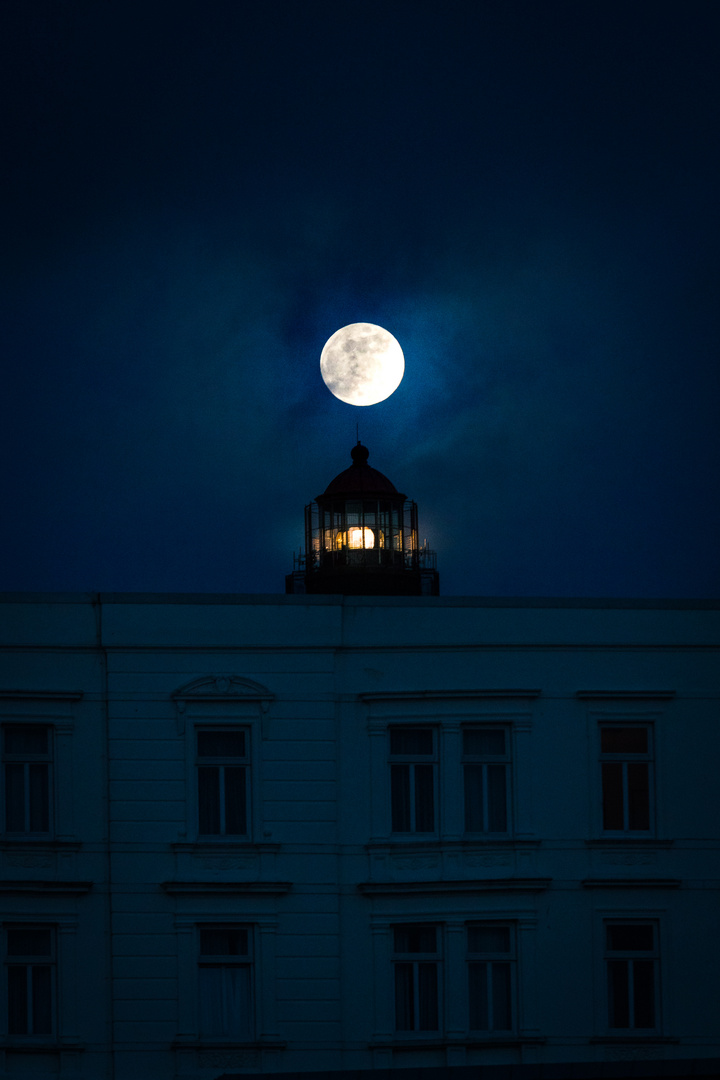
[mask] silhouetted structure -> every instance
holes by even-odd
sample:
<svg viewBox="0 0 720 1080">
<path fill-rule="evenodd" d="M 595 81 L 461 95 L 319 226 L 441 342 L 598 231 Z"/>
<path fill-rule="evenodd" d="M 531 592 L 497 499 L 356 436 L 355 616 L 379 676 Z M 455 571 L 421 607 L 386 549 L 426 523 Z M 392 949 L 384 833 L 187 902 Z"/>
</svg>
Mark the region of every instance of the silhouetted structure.
<svg viewBox="0 0 720 1080">
<path fill-rule="evenodd" d="M 377 596 L 414 596 L 439 594 L 439 581 L 434 552 L 418 544 L 417 504 L 398 491 L 388 478 L 368 464 L 369 451 L 359 441 L 351 451 L 352 465 L 334 478 L 323 493 L 305 507 L 305 551 L 296 562 L 294 572 L 286 576 L 286 592 L 297 594 L 331 594 Z"/>
</svg>

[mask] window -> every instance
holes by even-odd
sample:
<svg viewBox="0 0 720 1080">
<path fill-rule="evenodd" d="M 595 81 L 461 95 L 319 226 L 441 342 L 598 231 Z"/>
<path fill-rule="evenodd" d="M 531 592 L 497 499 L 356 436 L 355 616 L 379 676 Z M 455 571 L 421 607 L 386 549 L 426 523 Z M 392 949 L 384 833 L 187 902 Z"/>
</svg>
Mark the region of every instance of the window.
<svg viewBox="0 0 720 1080">
<path fill-rule="evenodd" d="M 53 1033 L 54 934 L 51 926 L 19 926 L 6 927 L 7 1031 L 9 1035 L 48 1035 Z"/>
<path fill-rule="evenodd" d="M 398 726 L 390 728 L 391 820 L 393 832 L 408 833 L 431 833 L 435 831 L 435 797 L 437 762 L 436 733 L 432 726 L 414 727 Z"/>
<path fill-rule="evenodd" d="M 243 836 L 248 834 L 248 775 L 249 771 L 248 732 L 243 729 L 210 729 L 198 728 L 197 734 L 198 828 L 200 835 L 221 836 Z"/>
<path fill-rule="evenodd" d="M 607 832 L 649 832 L 651 825 L 651 730 L 650 726 L 604 725 L 600 728 L 601 748 L 602 802 L 603 830 Z"/>
<path fill-rule="evenodd" d="M 476 833 L 506 833 L 508 829 L 509 770 L 510 766 L 508 731 L 504 728 L 489 728 L 467 728 L 463 730 L 463 762 L 465 831 Z"/>
<path fill-rule="evenodd" d="M 513 1031 L 513 1009 L 515 953 L 513 926 L 487 923 L 467 926 L 468 967 L 469 1027 L 471 1031 L 487 1033 Z"/>
<path fill-rule="evenodd" d="M 29 835 L 47 835 L 50 831 L 50 801 L 52 729 L 48 726 L 36 724 L 4 724 L 3 729 L 3 758 L 5 791 L 4 808 L 6 833 Z"/>
<path fill-rule="evenodd" d="M 409 925 L 393 927 L 395 1003 L 395 1027 L 397 1031 L 409 1032 L 418 1031 L 437 1031 L 439 1027 L 439 977 L 438 927 L 431 925 Z"/>
<path fill-rule="evenodd" d="M 657 1029 L 658 970 L 657 925 L 652 922 L 608 922 L 605 927 L 605 937 L 608 1004 L 608 1024 L 611 1029 Z"/>
<path fill-rule="evenodd" d="M 199 928 L 199 1027 L 201 1036 L 242 1040 L 251 1039 L 253 1032 L 251 983 L 252 965 L 250 928 L 239 926 L 213 926 Z"/>
</svg>

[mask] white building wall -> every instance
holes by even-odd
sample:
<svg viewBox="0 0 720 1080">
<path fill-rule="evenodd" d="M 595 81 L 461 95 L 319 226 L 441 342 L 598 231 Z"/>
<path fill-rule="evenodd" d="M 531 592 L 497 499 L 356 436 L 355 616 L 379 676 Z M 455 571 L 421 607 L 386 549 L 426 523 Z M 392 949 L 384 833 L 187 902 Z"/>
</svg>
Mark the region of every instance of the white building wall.
<svg viewBox="0 0 720 1080">
<path fill-rule="evenodd" d="M 720 618 L 710 605 L 522 601 L 498 605 L 476 599 L 287 597 L 26 597 L 6 597 L 0 606 L 0 723 L 48 725 L 54 733 L 52 837 L 1 836 L 0 899 L 3 926 L 49 925 L 56 935 L 56 1015 L 51 1036 L 7 1033 L 7 979 L 3 974 L 0 1076 L 12 1077 L 32 1065 L 38 1076 L 204 1078 L 242 1072 L 718 1057 L 717 918 L 720 800 L 717 783 Z M 249 734 L 251 785 L 248 840 L 198 839 L 194 729 L 240 727 Z M 653 827 L 649 834 L 610 837 L 602 832 L 598 732 L 600 723 L 650 726 L 654 740 Z M 253 972 L 251 1038 L 205 1038 L 199 1028 L 198 927 L 249 927 Z M 607 920 L 651 920 L 659 935 L 658 1031 L 608 1031 L 603 926 Z M 517 946 L 513 1033 L 486 1037 L 467 1031 L 466 925 L 488 919 L 511 925 Z M 511 832 L 507 837 L 469 838 L 463 828 L 461 733 L 469 723 L 502 726 L 512 745 Z M 437 732 L 437 833 L 391 834 L 387 728 L 430 725 Z M 439 1032 L 396 1032 L 391 968 L 394 925 L 434 924 L 440 946 L 441 1021 Z"/>
</svg>

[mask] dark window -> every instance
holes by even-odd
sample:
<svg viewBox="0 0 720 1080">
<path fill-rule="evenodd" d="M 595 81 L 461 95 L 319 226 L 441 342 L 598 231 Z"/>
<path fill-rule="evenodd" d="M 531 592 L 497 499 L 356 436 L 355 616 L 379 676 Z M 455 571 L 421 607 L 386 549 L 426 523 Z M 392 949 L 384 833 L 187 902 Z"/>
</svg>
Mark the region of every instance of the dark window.
<svg viewBox="0 0 720 1080">
<path fill-rule="evenodd" d="M 5 791 L 4 808 L 6 833 L 22 834 L 48 834 L 50 830 L 50 795 L 52 754 L 52 729 L 48 726 L 36 724 L 5 724 L 3 728 L 3 760 Z"/>
<path fill-rule="evenodd" d="M 393 832 L 418 833 L 431 833 L 435 831 L 435 796 L 437 763 L 435 730 L 430 727 L 392 727 L 390 733 L 391 819 Z"/>
<path fill-rule="evenodd" d="M 438 927 L 431 925 L 411 925 L 393 927 L 395 999 L 395 1026 L 397 1031 L 437 1031 L 439 1027 L 439 974 Z"/>
<path fill-rule="evenodd" d="M 514 948 L 514 930 L 513 926 L 487 923 L 467 926 L 468 956 L 469 1026 L 472 1031 L 489 1032 L 514 1030 L 513 1008 L 515 955 Z"/>
<path fill-rule="evenodd" d="M 605 932 L 609 1027 L 613 1029 L 657 1029 L 657 965 L 658 961 L 657 940 L 657 927 L 655 923 L 613 923 L 606 923 Z"/>
<path fill-rule="evenodd" d="M 247 809 L 249 761 L 248 750 L 248 734 L 245 730 L 233 729 L 211 730 L 197 729 L 198 808 L 198 826 L 200 835 L 246 835 L 248 831 L 248 813 Z"/>
<path fill-rule="evenodd" d="M 466 832 L 485 833 L 504 833 L 508 831 L 509 771 L 510 767 L 509 746 L 509 734 L 505 728 L 468 728 L 463 731 L 463 760 L 465 827 Z"/>
<path fill-rule="evenodd" d="M 48 1035 L 53 1033 L 54 934 L 51 926 L 18 926 L 6 928 L 7 1033 L 11 1035 Z"/>
<path fill-rule="evenodd" d="M 252 965 L 250 928 L 234 926 L 214 926 L 199 928 L 199 1020 L 200 1034 L 205 1037 L 226 1037 L 241 1040 L 251 1039 L 253 1032 L 252 1009 Z"/>
<path fill-rule="evenodd" d="M 651 729 L 647 726 L 608 726 L 601 726 L 601 758 L 603 830 L 613 832 L 648 832 L 651 828 L 651 770 L 652 762 Z"/>
</svg>

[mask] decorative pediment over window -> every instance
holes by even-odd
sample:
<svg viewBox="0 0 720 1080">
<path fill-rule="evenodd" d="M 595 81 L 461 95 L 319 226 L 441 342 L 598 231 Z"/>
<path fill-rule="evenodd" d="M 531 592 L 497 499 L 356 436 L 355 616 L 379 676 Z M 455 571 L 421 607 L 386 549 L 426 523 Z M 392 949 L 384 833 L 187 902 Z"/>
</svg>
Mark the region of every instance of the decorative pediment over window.
<svg viewBox="0 0 720 1080">
<path fill-rule="evenodd" d="M 266 712 L 274 696 L 266 687 L 252 680 L 229 674 L 205 676 L 196 679 L 175 691 L 171 695 L 181 713 L 185 711 L 189 703 L 202 702 L 233 702 L 256 703 L 262 712 Z"/>
</svg>

